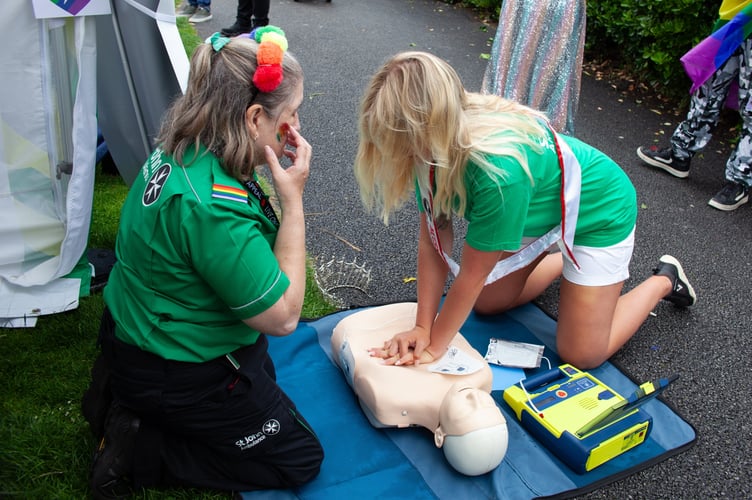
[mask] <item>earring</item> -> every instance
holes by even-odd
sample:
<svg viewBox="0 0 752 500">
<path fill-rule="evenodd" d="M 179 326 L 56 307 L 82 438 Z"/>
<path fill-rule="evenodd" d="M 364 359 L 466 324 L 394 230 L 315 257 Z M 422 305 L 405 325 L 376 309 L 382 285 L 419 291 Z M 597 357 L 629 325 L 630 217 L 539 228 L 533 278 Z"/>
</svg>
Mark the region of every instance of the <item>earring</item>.
<svg viewBox="0 0 752 500">
<path fill-rule="evenodd" d="M 258 140 L 259 136 L 259 135 L 257 132 L 253 139 L 254 143 L 255 142 Z"/>
</svg>

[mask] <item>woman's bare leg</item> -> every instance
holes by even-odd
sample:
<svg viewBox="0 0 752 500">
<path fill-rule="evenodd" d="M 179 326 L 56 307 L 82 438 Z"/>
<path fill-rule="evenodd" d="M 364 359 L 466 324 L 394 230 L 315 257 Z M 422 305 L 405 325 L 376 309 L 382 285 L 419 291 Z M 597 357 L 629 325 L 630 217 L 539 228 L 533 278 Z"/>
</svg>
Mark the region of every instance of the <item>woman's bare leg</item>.
<svg viewBox="0 0 752 500">
<path fill-rule="evenodd" d="M 561 276 L 563 263 L 562 253 L 551 254 L 545 254 L 529 265 L 497 281 L 486 286 L 481 293 L 475 304 L 474 311 L 481 314 L 497 314 L 533 300 L 546 290 L 554 280 Z"/>
<path fill-rule="evenodd" d="M 634 335 L 657 304 L 672 291 L 672 280 L 665 276 L 654 275 L 624 295 L 620 295 L 624 282 L 606 286 L 586 286 L 573 284 L 565 279 L 561 279 L 561 285 L 557 331 L 557 350 L 562 359 L 583 369 L 596 367 L 608 359 Z"/>
</svg>

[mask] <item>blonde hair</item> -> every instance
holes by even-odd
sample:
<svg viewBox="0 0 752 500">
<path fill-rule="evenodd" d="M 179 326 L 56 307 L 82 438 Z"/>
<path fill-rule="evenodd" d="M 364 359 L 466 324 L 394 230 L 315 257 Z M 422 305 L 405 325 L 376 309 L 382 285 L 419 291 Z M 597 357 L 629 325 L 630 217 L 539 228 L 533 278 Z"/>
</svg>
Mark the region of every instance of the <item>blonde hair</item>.
<svg viewBox="0 0 752 500">
<path fill-rule="evenodd" d="M 250 137 L 246 124 L 246 110 L 253 104 L 259 104 L 270 117 L 274 118 L 282 106 L 292 98 L 298 85 L 304 79 L 301 65 L 289 52 L 285 52 L 282 66 L 284 79 L 276 89 L 267 93 L 258 91 L 252 82 L 257 66 L 258 43 L 246 37 L 236 37 L 216 52 L 210 43 L 204 43 L 196 48 L 191 60 L 188 86 L 185 94 L 177 99 L 166 113 L 156 141 L 165 152 L 173 156 L 180 165 L 188 165 L 198 157 L 185 158 L 188 146 L 202 144 L 219 157 L 224 168 L 231 175 L 240 180 L 249 178 L 253 171 L 256 154 L 254 142 Z"/>
<path fill-rule="evenodd" d="M 378 212 L 384 222 L 388 223 L 389 215 L 403 204 L 413 191 L 417 175 L 428 175 L 428 166 L 435 166 L 434 214 L 449 216 L 454 209 L 463 216 L 466 205 L 464 175 L 468 161 L 474 162 L 489 174 L 505 175 L 489 160 L 489 156 L 510 156 L 516 159 L 530 175 L 522 145 L 527 145 L 540 151 L 545 133 L 542 114 L 519 104 L 498 97 L 466 92 L 457 73 L 442 59 L 424 52 L 405 52 L 393 56 L 372 77 L 361 103 L 359 125 L 360 138 L 354 169 L 364 205 L 370 210 Z"/>
</svg>

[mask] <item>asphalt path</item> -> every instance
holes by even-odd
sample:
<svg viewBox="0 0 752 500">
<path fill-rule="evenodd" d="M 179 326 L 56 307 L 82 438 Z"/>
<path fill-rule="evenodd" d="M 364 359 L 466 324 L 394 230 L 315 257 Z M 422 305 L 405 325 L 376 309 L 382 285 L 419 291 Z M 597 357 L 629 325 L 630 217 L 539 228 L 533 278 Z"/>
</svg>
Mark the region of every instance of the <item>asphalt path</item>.
<svg viewBox="0 0 752 500">
<path fill-rule="evenodd" d="M 752 498 L 752 428 L 746 405 L 752 403 L 750 359 L 751 340 L 752 204 L 727 214 L 707 206 L 707 201 L 721 188 L 729 143 L 718 139 L 694 159 L 690 178 L 681 180 L 642 165 L 635 156 L 636 147 L 657 141 L 665 145 L 678 120 L 675 115 L 651 108 L 586 71 L 583 77 L 580 107 L 576 122 L 578 137 L 610 155 L 625 169 L 636 187 L 640 206 L 635 249 L 626 290 L 650 275 L 660 256 L 667 252 L 680 259 L 699 297 L 696 306 L 685 311 L 661 303 L 637 334 L 612 359 L 638 382 L 675 373 L 680 377 L 664 396 L 698 431 L 698 442 L 687 451 L 590 494 L 584 498 Z M 480 55 L 489 52 L 496 25 L 487 25 L 470 10 L 429 0 L 303 0 L 272 0 L 270 20 L 285 30 L 293 52 L 300 61 L 306 74 L 304 103 L 300 111 L 304 135 L 315 149 L 305 197 L 308 251 L 319 263 L 353 263 L 370 273 L 370 281 L 351 282 L 342 276 L 327 283 L 344 303 L 363 305 L 415 299 L 417 217 L 414 202 L 410 202 L 385 225 L 362 207 L 351 167 L 357 146 L 357 111 L 360 97 L 371 75 L 389 55 L 409 49 L 432 52 L 452 64 L 469 90 L 479 90 L 486 62 Z M 212 21 L 196 25 L 203 37 L 233 23 L 236 0 L 212 0 Z M 557 293 L 555 285 L 540 298 L 539 303 L 555 314 Z"/>
</svg>

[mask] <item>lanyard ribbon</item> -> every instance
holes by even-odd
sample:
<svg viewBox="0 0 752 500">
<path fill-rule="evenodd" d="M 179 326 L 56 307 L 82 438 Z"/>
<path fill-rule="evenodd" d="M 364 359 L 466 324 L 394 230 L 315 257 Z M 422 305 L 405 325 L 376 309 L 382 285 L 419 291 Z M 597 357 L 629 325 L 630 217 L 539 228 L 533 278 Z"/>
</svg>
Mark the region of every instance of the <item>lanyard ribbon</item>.
<svg viewBox="0 0 752 500">
<path fill-rule="evenodd" d="M 275 227 L 279 227 L 280 223 L 272 206 L 267 195 L 264 192 L 260 185 L 254 180 L 249 180 L 244 182 L 244 184 L 251 195 L 258 199 L 262 210 L 264 214 L 271 222 Z"/>
<path fill-rule="evenodd" d="M 560 197 L 562 213 L 561 223 L 514 254 L 498 262 L 485 281 L 485 286 L 505 276 L 528 265 L 555 243 L 557 243 L 566 257 L 579 269 L 572 250 L 579 209 L 581 185 L 581 166 L 566 142 L 559 139 L 556 133 L 551 130 L 561 172 L 561 188 Z M 432 195 L 435 175 L 435 167 L 431 165 L 428 185 L 424 185 L 424 179 L 418 175 L 419 188 L 426 217 L 429 236 L 433 245 L 455 277 L 459 274 L 459 266 L 442 248 L 433 212 L 433 199 Z"/>
</svg>

